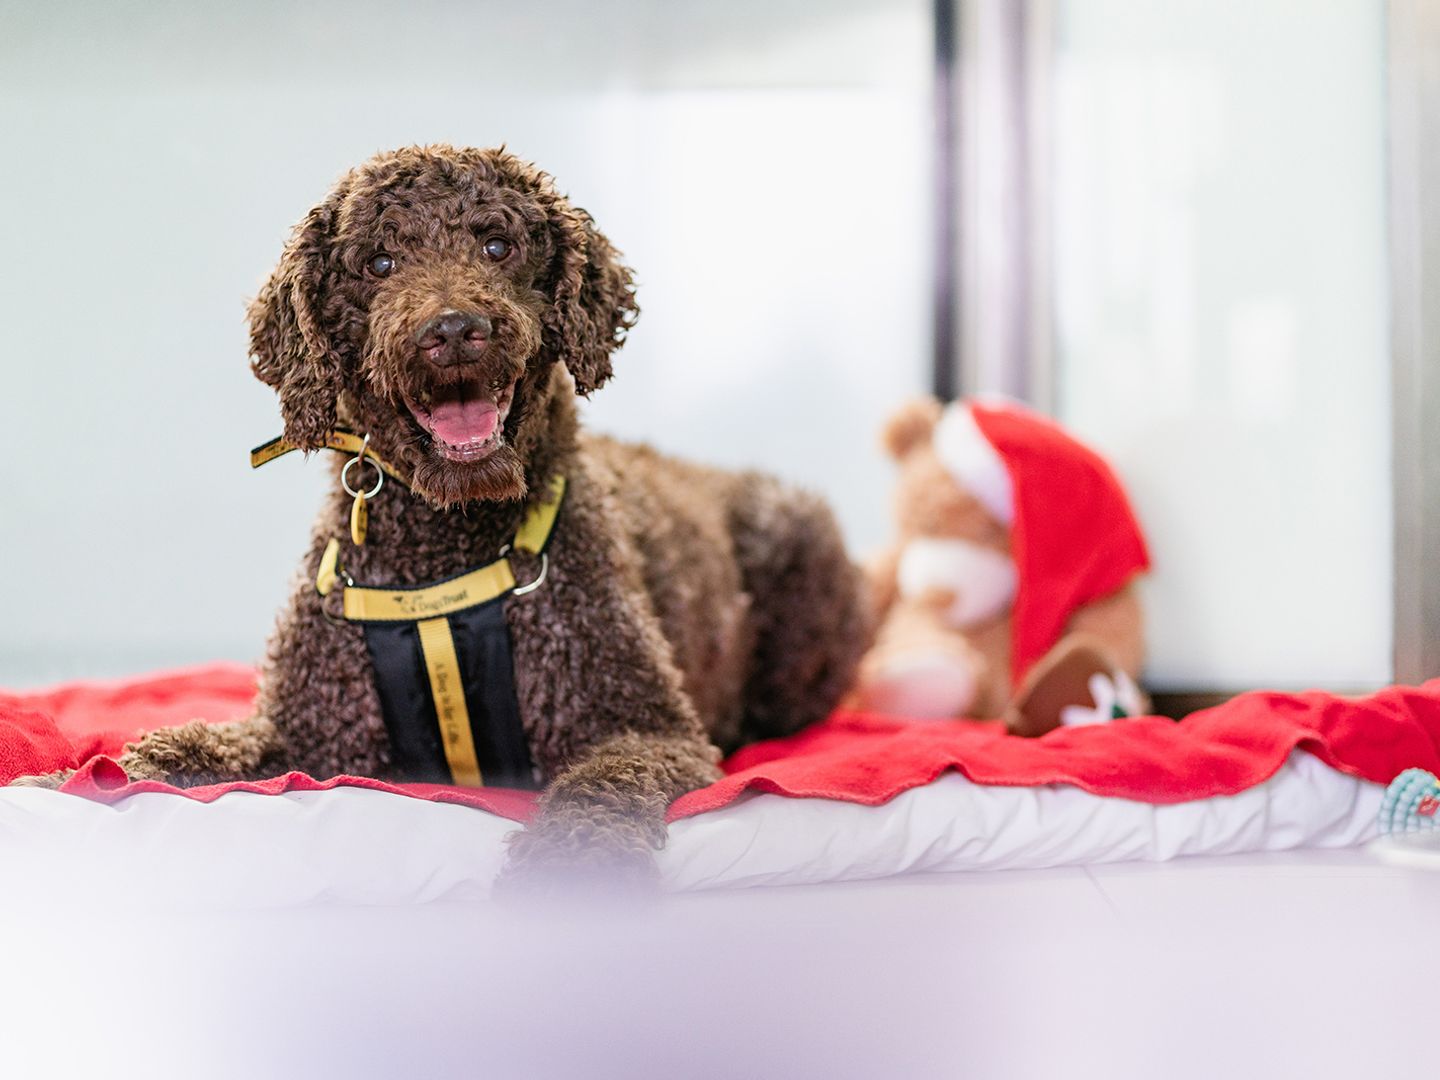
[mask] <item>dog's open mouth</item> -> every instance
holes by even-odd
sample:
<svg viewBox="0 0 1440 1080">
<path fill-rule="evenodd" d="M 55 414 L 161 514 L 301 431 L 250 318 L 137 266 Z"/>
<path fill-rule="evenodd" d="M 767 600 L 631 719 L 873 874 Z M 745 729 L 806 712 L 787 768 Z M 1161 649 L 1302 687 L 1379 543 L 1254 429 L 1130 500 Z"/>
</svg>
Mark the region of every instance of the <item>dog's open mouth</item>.
<svg viewBox="0 0 1440 1080">
<path fill-rule="evenodd" d="M 406 394 L 404 400 L 420 427 L 430 436 L 437 451 L 448 460 L 465 463 L 480 461 L 503 442 L 503 427 L 513 401 L 515 385 L 511 384 L 497 393 L 478 379 L 435 385 L 414 395 Z"/>
</svg>

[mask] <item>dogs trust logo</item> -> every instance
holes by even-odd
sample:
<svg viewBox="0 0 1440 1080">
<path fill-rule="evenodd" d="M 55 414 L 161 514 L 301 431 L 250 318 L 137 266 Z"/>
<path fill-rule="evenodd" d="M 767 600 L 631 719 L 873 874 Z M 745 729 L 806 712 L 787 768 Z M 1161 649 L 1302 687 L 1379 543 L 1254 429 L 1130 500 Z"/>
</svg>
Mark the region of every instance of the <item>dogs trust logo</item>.
<svg viewBox="0 0 1440 1080">
<path fill-rule="evenodd" d="M 407 617 L 420 617 L 454 610 L 459 607 L 467 605 L 470 598 L 470 591 L 468 585 L 455 591 L 436 595 L 423 594 L 412 596 L 401 594 L 393 594 L 389 597 L 395 604 L 400 613 Z"/>
</svg>

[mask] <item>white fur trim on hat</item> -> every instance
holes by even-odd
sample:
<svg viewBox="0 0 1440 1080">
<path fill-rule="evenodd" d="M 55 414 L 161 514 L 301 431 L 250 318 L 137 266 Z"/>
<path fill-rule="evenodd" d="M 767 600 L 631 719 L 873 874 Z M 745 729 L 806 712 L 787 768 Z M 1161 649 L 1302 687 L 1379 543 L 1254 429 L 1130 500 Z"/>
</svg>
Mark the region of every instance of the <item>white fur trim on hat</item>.
<svg viewBox="0 0 1440 1080">
<path fill-rule="evenodd" d="M 946 407 L 934 430 L 933 443 L 937 456 L 959 485 L 972 494 L 996 520 L 1009 528 L 1014 518 L 1014 497 L 1012 480 L 1000 455 L 980 430 L 968 405 L 957 401 Z"/>
</svg>

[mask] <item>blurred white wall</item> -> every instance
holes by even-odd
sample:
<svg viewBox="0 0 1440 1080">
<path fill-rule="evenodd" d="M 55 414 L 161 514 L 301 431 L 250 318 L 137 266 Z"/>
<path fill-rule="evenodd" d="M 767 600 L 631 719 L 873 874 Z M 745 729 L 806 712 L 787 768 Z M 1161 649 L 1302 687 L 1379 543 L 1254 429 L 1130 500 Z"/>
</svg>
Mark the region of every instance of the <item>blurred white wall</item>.
<svg viewBox="0 0 1440 1080">
<path fill-rule="evenodd" d="M 1153 541 L 1156 569 L 1148 589 L 1152 654 L 1149 675 L 1154 686 L 1371 686 L 1389 682 L 1392 670 L 1392 523 L 1385 189 L 1384 4 L 1374 0 L 1061 0 L 1056 5 L 1053 201 L 1058 402 L 1061 417 L 1111 455 L 1128 483 Z"/>
<path fill-rule="evenodd" d="M 0 0 L 0 444 L 8 468 L 0 504 L 0 554 L 9 575 L 0 610 L 0 685 L 258 655 L 326 482 L 323 467 L 290 459 L 252 475 L 244 452 L 279 429 L 273 398 L 248 374 L 242 313 L 292 225 L 346 167 L 382 148 L 428 141 L 508 145 L 548 168 L 616 241 L 639 272 L 643 318 L 618 362 L 619 377 L 586 407 L 592 425 L 724 464 L 761 465 L 829 494 L 858 552 L 887 534 L 890 468 L 873 446 L 876 427 L 893 403 L 928 384 L 929 4 L 918 0 L 711 0 L 319 2 Z M 1158 569 L 1149 586 L 1154 685 L 1375 685 L 1391 676 L 1391 527 L 1383 176 L 1383 5 L 1377 0 L 1055 0 L 1051 201 L 1059 415 L 1117 461 L 1153 538 Z"/>
<path fill-rule="evenodd" d="M 326 476 L 320 464 L 289 460 L 252 475 L 245 451 L 279 431 L 274 399 L 248 373 L 242 309 L 275 259 L 288 229 L 344 169 L 380 149 L 427 141 L 508 146 L 551 171 L 638 268 L 643 317 L 617 364 L 618 378 L 588 406 L 591 424 L 715 462 L 763 466 L 830 495 L 857 549 L 877 543 L 887 530 L 889 469 L 874 447 L 874 431 L 891 404 L 928 384 L 927 189 L 929 5 L 916 0 L 506 2 L 140 2 L 0 0 L 0 446 L 7 471 L 0 497 L 0 555 L 7 577 L 0 613 L 0 686 L 117 673 L 216 657 L 257 657 L 302 548 Z"/>
</svg>

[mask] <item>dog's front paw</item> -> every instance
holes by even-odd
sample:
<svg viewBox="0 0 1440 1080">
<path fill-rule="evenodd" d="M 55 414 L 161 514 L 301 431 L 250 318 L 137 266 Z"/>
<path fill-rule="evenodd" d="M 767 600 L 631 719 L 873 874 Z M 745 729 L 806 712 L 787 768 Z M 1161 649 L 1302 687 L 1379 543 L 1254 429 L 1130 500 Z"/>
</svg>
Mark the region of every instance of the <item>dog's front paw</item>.
<svg viewBox="0 0 1440 1080">
<path fill-rule="evenodd" d="M 76 771 L 68 768 L 45 774 L 16 777 L 7 786 L 40 788 L 47 789 L 56 789 L 63 785 Z"/>
<path fill-rule="evenodd" d="M 280 751 L 280 742 L 274 724 L 260 716 L 214 724 L 197 720 L 178 726 L 151 731 L 138 741 L 127 745 L 118 762 L 131 780 L 155 780 L 185 787 L 256 778 Z"/>
<path fill-rule="evenodd" d="M 152 731 L 136 742 L 127 744 L 117 761 L 131 781 L 152 780 L 181 784 L 187 780 L 203 780 L 207 771 L 204 767 L 209 736 L 206 723 L 196 720 L 180 726 Z"/>
<path fill-rule="evenodd" d="M 510 836 L 508 858 L 495 884 L 495 896 L 508 900 L 564 900 L 568 898 L 605 896 L 615 899 L 641 899 L 659 894 L 660 880 L 650 831 L 626 821 L 585 822 L 578 828 L 575 822 L 542 818 L 530 827 Z"/>
</svg>

